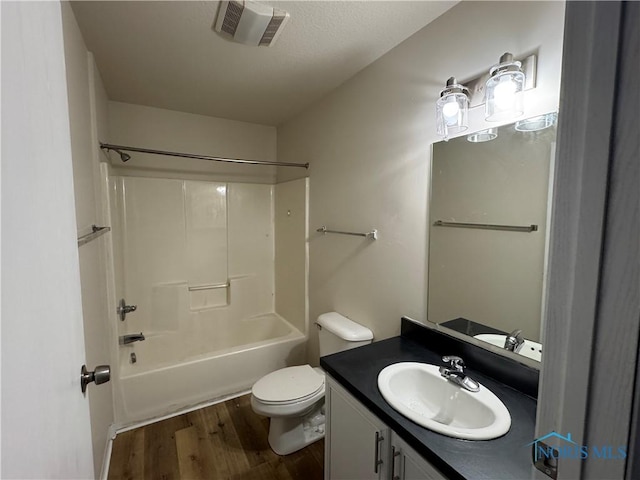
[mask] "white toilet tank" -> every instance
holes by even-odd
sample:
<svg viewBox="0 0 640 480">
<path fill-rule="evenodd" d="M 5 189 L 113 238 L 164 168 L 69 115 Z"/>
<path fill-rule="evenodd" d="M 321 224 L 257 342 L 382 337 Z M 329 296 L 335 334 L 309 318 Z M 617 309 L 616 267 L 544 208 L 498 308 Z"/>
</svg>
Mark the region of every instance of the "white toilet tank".
<svg viewBox="0 0 640 480">
<path fill-rule="evenodd" d="M 354 348 L 363 345 L 371 343 L 373 338 L 373 334 L 371 330 L 351 320 L 336 312 L 330 312 L 319 315 L 316 323 L 319 327 L 319 350 L 320 356 L 323 356 Z"/>
</svg>

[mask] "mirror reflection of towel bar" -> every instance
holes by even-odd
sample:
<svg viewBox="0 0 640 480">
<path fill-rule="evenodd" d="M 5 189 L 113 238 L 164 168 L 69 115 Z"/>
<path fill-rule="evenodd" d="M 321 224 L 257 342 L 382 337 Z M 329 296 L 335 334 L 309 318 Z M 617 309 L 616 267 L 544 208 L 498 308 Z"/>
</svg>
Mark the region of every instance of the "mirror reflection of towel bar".
<svg viewBox="0 0 640 480">
<path fill-rule="evenodd" d="M 449 222 L 438 220 L 433 223 L 434 226 L 450 227 L 483 229 L 508 231 L 523 232 L 529 233 L 538 230 L 538 225 L 533 224 L 525 226 L 505 225 L 472 223 L 454 222 Z"/>
<path fill-rule="evenodd" d="M 188 289 L 190 291 L 194 291 L 207 290 L 214 289 L 229 288 L 230 285 L 229 282 L 225 282 L 227 283 L 219 284 L 213 284 L 194 286 L 189 286 Z"/>
</svg>

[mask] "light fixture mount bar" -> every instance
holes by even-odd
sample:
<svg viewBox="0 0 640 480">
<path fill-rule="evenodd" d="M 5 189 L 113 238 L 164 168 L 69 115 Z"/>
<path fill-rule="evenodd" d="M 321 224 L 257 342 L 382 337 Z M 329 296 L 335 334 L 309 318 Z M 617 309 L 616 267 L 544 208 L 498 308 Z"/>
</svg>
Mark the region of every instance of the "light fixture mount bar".
<svg viewBox="0 0 640 480">
<path fill-rule="evenodd" d="M 477 77 L 461 82 L 460 83 L 468 88 L 469 92 L 468 94 L 470 99 L 469 108 L 472 108 L 484 104 L 485 98 L 485 88 L 486 82 L 490 76 L 488 72 Z M 521 60 L 520 60 L 522 64 L 521 69 L 525 76 L 524 91 L 536 88 L 537 60 L 537 54 L 532 54 Z"/>
</svg>

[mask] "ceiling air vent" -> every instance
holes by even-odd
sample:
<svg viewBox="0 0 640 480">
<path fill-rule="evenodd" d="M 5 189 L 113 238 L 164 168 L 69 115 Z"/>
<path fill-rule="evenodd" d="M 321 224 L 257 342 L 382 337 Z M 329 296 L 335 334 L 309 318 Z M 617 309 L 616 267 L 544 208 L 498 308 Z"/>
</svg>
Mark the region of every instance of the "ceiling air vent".
<svg viewBox="0 0 640 480">
<path fill-rule="evenodd" d="M 231 1 L 227 2 L 223 2 L 227 4 L 225 14 L 218 17 L 219 19 L 222 18 L 222 24 L 219 30 L 216 24 L 216 29 L 231 36 L 235 35 L 244 7 L 242 2 L 238 1 Z"/>
<path fill-rule="evenodd" d="M 269 46 L 273 44 L 280 34 L 289 17 L 289 13 L 257 2 L 231 0 L 233 1 L 222 1 L 214 29 L 227 38 L 243 44 L 257 46 Z"/>
</svg>

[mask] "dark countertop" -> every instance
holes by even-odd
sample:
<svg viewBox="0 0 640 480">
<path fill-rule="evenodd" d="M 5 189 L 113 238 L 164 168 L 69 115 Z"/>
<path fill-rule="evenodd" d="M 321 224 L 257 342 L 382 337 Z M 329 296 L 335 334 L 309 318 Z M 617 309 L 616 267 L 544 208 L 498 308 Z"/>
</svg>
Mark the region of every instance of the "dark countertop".
<svg viewBox="0 0 640 480">
<path fill-rule="evenodd" d="M 458 318 L 440 323 L 439 325 L 467 335 L 472 337 L 479 334 L 497 334 L 508 335 L 508 332 L 502 331 L 479 323 L 465 318 L 460 317 Z"/>
<path fill-rule="evenodd" d="M 411 338 L 401 336 L 320 358 L 320 365 L 349 392 L 428 461 L 448 477 L 474 480 L 529 479 L 533 470 L 530 447 L 524 446 L 533 441 L 536 416 L 536 400 L 471 368 L 467 368 L 468 375 L 487 387 L 505 404 L 511 415 L 512 424 L 508 434 L 494 440 L 478 441 L 461 440 L 445 436 L 419 426 L 398 413 L 384 400 L 377 387 L 377 375 L 385 367 L 396 362 L 413 361 L 441 365 L 441 355 Z"/>
</svg>

